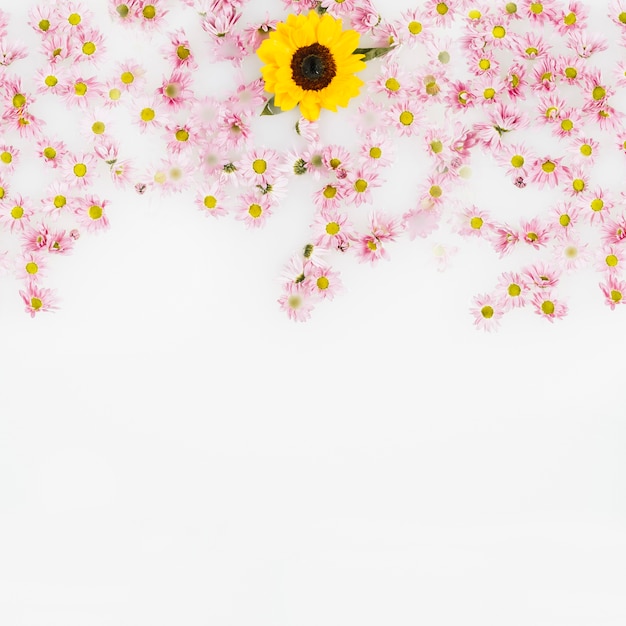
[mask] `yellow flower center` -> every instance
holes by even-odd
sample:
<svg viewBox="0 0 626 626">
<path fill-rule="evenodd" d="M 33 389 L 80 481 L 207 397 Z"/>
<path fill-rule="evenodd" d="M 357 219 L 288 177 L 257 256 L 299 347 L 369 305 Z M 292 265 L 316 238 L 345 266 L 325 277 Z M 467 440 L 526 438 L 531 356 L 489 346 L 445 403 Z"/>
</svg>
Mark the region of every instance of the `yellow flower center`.
<svg viewBox="0 0 626 626">
<path fill-rule="evenodd" d="M 331 199 L 335 197 L 337 192 L 337 188 L 331 185 L 327 185 L 323 190 L 323 194 L 327 199 Z"/>
<path fill-rule="evenodd" d="M 492 318 L 494 314 L 494 310 L 491 306 L 487 305 L 481 308 L 481 312 L 482 316 L 486 319 L 488 319 Z"/>
<path fill-rule="evenodd" d="M 561 127 L 564 131 L 569 132 L 572 130 L 574 125 L 572 121 L 568 119 L 566 119 L 561 122 Z"/>
<path fill-rule="evenodd" d="M 75 94 L 79 96 L 85 96 L 85 93 L 86 95 L 88 89 L 87 85 L 83 82 L 78 81 L 74 86 Z"/>
<path fill-rule="evenodd" d="M 441 153 L 443 149 L 443 145 L 441 141 L 437 140 L 435 140 L 430 143 L 431 150 L 436 154 Z"/>
<path fill-rule="evenodd" d="M 180 129 L 176 131 L 175 136 L 178 141 L 182 142 L 186 142 L 189 138 L 189 133 L 184 129 Z"/>
<path fill-rule="evenodd" d="M 593 150 L 592 149 L 591 145 L 587 144 L 583 144 L 582 146 L 581 144 L 580 150 L 581 154 L 587 157 L 591 155 Z"/>
<path fill-rule="evenodd" d="M 468 16 L 470 19 L 477 20 L 481 18 L 482 16 L 481 12 L 478 10 L 474 9 L 469 11 Z"/>
<path fill-rule="evenodd" d="M 377 246 L 375 242 L 370 240 L 370 241 L 367 242 L 367 246 L 371 251 L 375 251 L 377 250 Z"/>
<path fill-rule="evenodd" d="M 515 14 L 517 11 L 517 6 L 515 3 L 511 2 L 506 4 L 505 9 L 508 14 Z"/>
<path fill-rule="evenodd" d="M 618 16 L 618 20 L 623 24 L 626 24 L 626 12 L 621 12 Z"/>
<path fill-rule="evenodd" d="M 177 47 L 177 56 L 182 60 L 186 60 L 190 55 L 190 50 L 184 46 L 182 45 L 181 45 Z"/>
<path fill-rule="evenodd" d="M 3 151 L 0 155 L 0 161 L 1 161 L 6 164 L 10 164 L 12 162 L 13 158 L 11 154 L 7 151 Z"/>
<path fill-rule="evenodd" d="M 81 21 L 81 17 L 80 15 L 76 13 L 71 13 L 68 18 L 68 22 L 73 26 L 74 26 L 78 25 Z"/>
<path fill-rule="evenodd" d="M 115 101 L 119 100 L 121 96 L 121 91 L 117 88 L 112 88 L 109 92 L 109 96 L 110 100 Z"/>
<path fill-rule="evenodd" d="M 496 38 L 501 39 L 499 38 L 504 38 L 506 34 L 506 31 L 504 27 L 500 25 L 498 25 L 493 28 L 492 33 L 493 37 Z"/>
<path fill-rule="evenodd" d="M 78 177 L 83 177 L 85 176 L 87 172 L 87 168 L 85 164 L 81 163 L 78 163 L 73 166 L 73 170 L 74 174 Z"/>
<path fill-rule="evenodd" d="M 254 203 L 249 206 L 248 214 L 253 218 L 256 219 L 260 217 L 262 213 L 262 207 L 258 204 Z"/>
<path fill-rule="evenodd" d="M 603 208 L 604 204 L 603 200 L 599 198 L 595 198 L 590 204 L 591 209 L 595 212 L 600 212 Z"/>
<path fill-rule="evenodd" d="M 5 196 L 5 191 L 4 187 L 0 186 L 0 200 L 2 200 Z"/>
<path fill-rule="evenodd" d="M 26 98 L 23 94 L 17 93 L 19 94 L 14 95 L 12 101 L 14 107 L 17 108 L 22 108 L 26 103 Z"/>
<path fill-rule="evenodd" d="M 396 92 L 400 89 L 400 85 L 399 81 L 395 78 L 388 78 L 385 83 L 385 86 L 388 90 Z"/>
<path fill-rule="evenodd" d="M 94 43 L 88 41 L 83 44 L 82 49 L 82 50 L 84 54 L 89 56 L 95 53 L 96 49 L 96 47 Z"/>
<path fill-rule="evenodd" d="M 152 5 L 147 5 L 143 8 L 142 13 L 144 18 L 150 20 L 155 18 L 156 14 L 156 10 L 154 6 Z"/>
<path fill-rule="evenodd" d="M 329 282 L 328 278 L 324 276 L 320 276 L 317 280 L 316 282 L 317 286 L 320 290 L 324 290 L 328 288 L 329 286 Z"/>
<path fill-rule="evenodd" d="M 604 87 L 600 86 L 595 86 L 592 92 L 592 96 L 594 100 L 599 101 L 597 100 L 602 100 L 606 95 L 606 91 Z"/>
<path fill-rule="evenodd" d="M 340 231 L 340 225 L 336 222 L 330 222 L 325 226 L 326 233 L 332 236 L 337 235 Z"/>
<path fill-rule="evenodd" d="M 38 265 L 34 262 L 29 262 L 25 264 L 25 269 L 27 273 L 33 275 L 37 273 L 39 268 L 38 269 Z"/>
<path fill-rule="evenodd" d="M 554 305 L 552 301 L 546 300 L 541 305 L 541 309 L 543 313 L 547 315 L 551 315 L 554 313 L 555 309 Z"/>
<path fill-rule="evenodd" d="M 49 30 L 50 26 L 50 22 L 46 19 L 43 19 L 39 21 L 38 25 L 39 29 L 45 32 Z"/>
<path fill-rule="evenodd" d="M 382 155 L 382 150 L 378 147 L 374 147 L 370 148 L 369 153 L 370 157 L 376 159 L 380 158 Z"/>
<path fill-rule="evenodd" d="M 471 218 L 470 223 L 471 228 L 479 230 L 483 225 L 483 219 L 477 216 Z"/>
<path fill-rule="evenodd" d="M 367 189 L 368 185 L 367 181 L 363 179 L 357 179 L 355 183 L 354 184 L 354 188 L 357 192 L 361 193 L 365 191 Z"/>
<path fill-rule="evenodd" d="M 93 123 L 92 128 L 92 132 L 97 135 L 102 134 L 105 132 L 105 125 L 102 121 L 97 121 Z"/>
<path fill-rule="evenodd" d="M 414 115 L 410 112 L 408 111 L 404 111 L 400 114 L 399 119 L 402 124 L 406 126 L 411 125 L 414 119 Z"/>
<path fill-rule="evenodd" d="M 564 253 L 567 258 L 573 259 L 577 257 L 578 253 L 578 249 L 574 246 L 570 245 L 565 248 Z"/>
<path fill-rule="evenodd" d="M 520 295 L 521 293 L 521 288 L 518 284 L 512 283 L 511 283 L 508 288 L 508 294 L 512 297 L 516 297 Z"/>
<path fill-rule="evenodd" d="M 441 187 L 437 185 L 434 185 L 430 187 L 429 193 L 432 197 L 437 198 L 441 197 L 442 193 L 442 191 Z"/>
<path fill-rule="evenodd" d="M 132 72 L 128 71 L 124 71 L 120 76 L 122 83 L 126 84 L 130 84 L 134 82 L 135 78 Z"/>
<path fill-rule="evenodd" d="M 142 121 L 147 122 L 152 121 L 155 117 L 155 111 L 151 108 L 145 108 L 141 110 L 140 116 Z"/>
<path fill-rule="evenodd" d="M 566 227 L 570 225 L 571 220 L 570 216 L 566 214 L 562 214 L 559 218 L 559 222 L 562 227 Z"/>
<path fill-rule="evenodd" d="M 571 12 L 570 13 L 565 16 L 564 16 L 563 20 L 565 25 L 570 26 L 576 23 L 577 19 L 575 13 Z"/>
<path fill-rule="evenodd" d="M 605 261 L 607 266 L 612 267 L 616 267 L 618 264 L 618 257 L 615 255 L 611 254 L 606 257 Z"/>
<path fill-rule="evenodd" d="M 256 174 L 262 174 L 266 171 L 267 167 L 267 164 L 265 160 L 261 159 L 255 159 L 252 164 L 252 168 Z"/>
<path fill-rule="evenodd" d="M 538 54 L 538 49 L 535 47 L 529 47 L 525 51 L 528 56 L 534 56 Z"/>
<path fill-rule="evenodd" d="M 572 184 L 573 190 L 577 192 L 581 192 L 585 189 L 585 184 L 583 180 L 578 178 L 573 180 Z"/>
<path fill-rule="evenodd" d="M 480 59 L 478 65 L 481 70 L 485 71 L 491 68 L 491 64 L 489 60 L 490 59 Z"/>
<path fill-rule="evenodd" d="M 129 12 L 129 8 L 127 4 L 121 4 L 116 7 L 116 10 L 120 17 L 125 18 L 128 16 Z"/>
<path fill-rule="evenodd" d="M 341 164 L 341 162 L 340 160 L 336 158 L 332 158 L 329 163 L 331 168 L 333 169 L 337 169 Z"/>
<path fill-rule="evenodd" d="M 449 9 L 447 5 L 445 3 L 441 2 L 436 5 L 436 10 L 439 15 L 444 15 L 448 13 Z"/>
<path fill-rule="evenodd" d="M 100 220 L 103 214 L 103 208 L 97 205 L 93 205 L 89 207 L 88 212 L 89 217 L 93 220 Z"/>
<path fill-rule="evenodd" d="M 538 240 L 538 236 L 536 233 L 532 232 L 528 232 L 526 235 L 526 240 L 527 238 L 530 242 L 534 242 Z"/>
<path fill-rule="evenodd" d="M 544 72 L 546 73 L 542 74 L 541 79 L 543 81 L 550 81 L 552 78 L 552 73 L 550 72 Z"/>
<path fill-rule="evenodd" d="M 36 297 L 32 297 L 31 300 L 31 308 L 34 310 L 38 310 L 42 308 L 43 304 L 42 300 Z"/>
<path fill-rule="evenodd" d="M 54 198 L 53 203 L 55 207 L 55 208 L 59 209 L 66 205 L 67 201 L 66 197 L 62 195 L 56 195 Z"/>
<path fill-rule="evenodd" d="M 553 173 L 556 167 L 555 163 L 554 163 L 550 161 L 546 161 L 541 166 L 543 171 L 547 173 Z"/>
<path fill-rule="evenodd" d="M 48 75 L 44 80 L 45 85 L 49 87 L 53 87 L 57 85 L 58 81 L 57 77 L 52 75 Z"/>
<path fill-rule="evenodd" d="M 413 35 L 417 35 L 421 33 L 422 29 L 423 28 L 421 23 L 417 21 L 411 21 L 408 25 L 408 29 L 411 34 Z"/>
<path fill-rule="evenodd" d="M 57 154 L 56 150 L 53 147 L 49 146 L 43 150 L 43 154 L 46 159 L 51 160 L 55 158 Z"/>
<path fill-rule="evenodd" d="M 511 163 L 513 167 L 518 168 L 522 167 L 524 165 L 525 161 L 524 157 L 520 155 L 514 155 L 511 159 Z"/>
<path fill-rule="evenodd" d="M 491 88 L 487 88 L 486 90 L 485 88 L 483 95 L 485 99 L 490 99 L 494 98 L 496 93 L 495 89 Z"/>
<path fill-rule="evenodd" d="M 619 302 L 622 298 L 622 293 L 621 291 L 617 291 L 617 289 L 611 289 L 611 300 L 613 300 L 613 302 Z"/>
<path fill-rule="evenodd" d="M 23 207 L 19 206 L 14 206 L 11 211 L 11 217 L 16 220 L 20 219 L 24 216 L 24 211 Z"/>
<path fill-rule="evenodd" d="M 541 14 L 543 11 L 543 5 L 540 3 L 531 3 L 530 8 L 531 12 L 537 15 Z"/>
<path fill-rule="evenodd" d="M 209 195 L 208 195 L 204 197 L 203 203 L 206 208 L 210 210 L 215 208 L 217 204 L 217 200 L 215 196 Z"/>
</svg>

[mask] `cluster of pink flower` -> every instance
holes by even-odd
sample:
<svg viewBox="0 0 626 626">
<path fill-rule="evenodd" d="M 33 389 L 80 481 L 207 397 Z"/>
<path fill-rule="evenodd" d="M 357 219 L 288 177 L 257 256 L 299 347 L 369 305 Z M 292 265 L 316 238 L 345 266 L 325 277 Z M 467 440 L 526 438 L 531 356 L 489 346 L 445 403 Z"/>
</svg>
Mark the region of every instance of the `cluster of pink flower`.
<svg viewBox="0 0 626 626">
<path fill-rule="evenodd" d="M 593 62 L 609 46 L 606 37 L 589 32 L 587 7 L 575 0 L 494 4 L 485 0 L 427 0 L 420 9 L 406 11 L 398 19 L 387 19 L 367 0 L 283 0 L 290 12 L 326 11 L 361 33 L 363 46 L 393 48 L 383 59 L 370 61 L 377 69 L 351 115 L 360 143 L 355 150 L 321 140 L 325 111 L 319 122 L 298 121 L 298 146 L 288 153 L 257 145 L 252 128 L 267 99 L 261 78 L 246 83 L 240 67 L 284 15 L 244 24 L 244 0 L 177 0 L 196 11 L 205 38 L 202 56 L 234 65 L 232 92 L 225 99 L 198 96 L 194 85 L 200 52 L 191 48 L 186 31 L 167 24 L 176 0 L 109 0 L 110 24 L 142 29 L 161 41 L 159 50 L 169 69 L 160 84 L 151 84 L 140 58 L 119 62 L 109 77 L 98 72 L 107 53 L 104 32 L 84 2 L 42 2 L 29 11 L 29 26 L 39 34 L 44 61 L 33 77 L 24 77 L 13 69 L 29 50 L 10 41 L 8 15 L 0 12 L 0 100 L 2 137 L 0 148 L 0 228 L 20 238 L 15 260 L 26 310 L 32 315 L 55 307 L 55 294 L 40 283 L 50 256 L 69 253 L 81 230 L 96 231 L 108 228 L 107 202 L 90 189 L 100 170 L 121 188 L 167 193 L 193 189 L 198 209 L 215 218 L 230 214 L 253 229 L 263 226 L 286 194 L 290 178 L 304 175 L 316 181 L 309 243 L 290 259 L 284 272 L 280 307 L 294 320 L 306 320 L 317 303 L 334 297 L 343 285 L 331 257 L 349 254 L 371 265 L 389 257 L 389 246 L 405 233 L 411 239 L 428 237 L 448 219 L 457 235 L 483 241 L 502 258 L 524 248 L 537 256 L 533 263 L 502 273 L 493 292 L 477 296 L 471 310 L 478 328 L 493 329 L 507 311 L 528 305 L 550 322 L 566 314 L 567 306 L 556 290 L 561 275 L 590 264 L 601 272 L 600 292 L 610 308 L 626 302 L 626 283 L 623 279 L 626 221 L 619 197 L 595 181 L 594 162 L 605 149 L 626 155 L 626 135 L 614 99 L 617 89 L 626 86 L 626 62 L 619 62 L 611 82 Z M 456 189 L 464 184 L 474 150 L 492 155 L 510 181 L 512 194 L 542 188 L 561 189 L 564 199 L 516 225 L 500 222 L 485 208 L 466 203 Z M 415 203 L 396 214 L 377 206 L 375 189 L 382 186 L 400 141 L 416 145 L 415 158 L 429 169 L 415 189 Z M 88 142 L 84 150 L 71 151 L 64 140 L 49 135 L 31 105 L 38 99 L 56 98 L 81 115 L 80 131 Z M 121 140 L 114 132 L 114 113 L 132 121 L 139 133 L 159 139 L 163 156 L 157 167 L 142 171 L 121 156 Z M 38 157 L 56 176 L 39 202 L 12 192 L 10 178 L 22 155 Z M 616 47 L 626 48 L 626 0 L 611 0 L 608 14 Z M 552 142 L 549 152 L 531 146 L 530 129 L 549 130 Z M 452 37 L 453 28 L 462 28 L 462 37 Z"/>
</svg>

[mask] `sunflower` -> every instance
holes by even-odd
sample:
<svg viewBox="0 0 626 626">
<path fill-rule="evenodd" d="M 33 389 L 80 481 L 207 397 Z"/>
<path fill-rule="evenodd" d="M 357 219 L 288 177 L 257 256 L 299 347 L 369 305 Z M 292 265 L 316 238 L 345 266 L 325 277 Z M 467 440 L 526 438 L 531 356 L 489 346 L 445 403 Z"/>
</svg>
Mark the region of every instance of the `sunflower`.
<svg viewBox="0 0 626 626">
<path fill-rule="evenodd" d="M 359 89 L 364 83 L 353 74 L 366 68 L 363 54 L 354 54 L 359 42 L 359 33 L 353 30 L 342 30 L 342 23 L 328 14 L 318 15 L 314 10 L 307 15 L 288 15 L 286 22 L 280 22 L 258 48 L 257 55 L 265 64 L 261 70 L 267 91 L 274 94 L 274 104 L 284 110 L 289 110 L 299 105 L 302 116 L 311 121 L 316 120 L 319 116 L 321 108 L 337 111 L 337 105 L 346 107 L 350 99 L 358 95 Z"/>
</svg>

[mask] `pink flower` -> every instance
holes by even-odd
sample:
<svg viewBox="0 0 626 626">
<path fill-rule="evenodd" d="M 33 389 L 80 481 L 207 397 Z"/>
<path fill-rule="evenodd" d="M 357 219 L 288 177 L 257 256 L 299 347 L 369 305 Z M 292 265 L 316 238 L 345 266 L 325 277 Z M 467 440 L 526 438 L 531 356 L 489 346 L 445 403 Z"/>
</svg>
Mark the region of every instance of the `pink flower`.
<svg viewBox="0 0 626 626">
<path fill-rule="evenodd" d="M 339 277 L 339 273 L 326 266 L 318 266 L 310 264 L 310 271 L 305 281 L 309 283 L 311 292 L 312 292 L 322 299 L 332 300 L 336 295 L 342 291 L 343 287 L 342 283 Z"/>
<path fill-rule="evenodd" d="M 19 292 L 25 305 L 25 311 L 33 317 L 40 312 L 51 311 L 57 309 L 55 296 L 53 290 L 43 288 L 33 283 L 28 283 L 25 290 Z"/>
<path fill-rule="evenodd" d="M 315 245 L 325 248 L 329 248 L 344 251 L 350 246 L 350 241 L 354 239 L 352 232 L 352 225 L 350 224 L 346 215 L 332 211 L 323 210 L 316 214 L 314 222 L 311 226 Z"/>
<path fill-rule="evenodd" d="M 184 106 L 193 103 L 194 99 L 194 95 L 190 86 L 191 82 L 191 75 L 179 69 L 175 69 L 169 78 L 164 78 L 162 84 L 156 91 L 157 95 L 161 95 L 167 107 L 174 111 L 178 111 Z"/>
<path fill-rule="evenodd" d="M 266 197 L 259 193 L 253 192 L 248 192 L 240 195 L 237 210 L 236 219 L 245 223 L 248 228 L 258 228 L 263 227 L 268 217 L 271 215 L 271 204 Z"/>
<path fill-rule="evenodd" d="M 613 311 L 617 305 L 626 303 L 625 297 L 626 295 L 626 282 L 617 278 L 613 275 L 609 275 L 607 281 L 603 283 L 599 283 L 599 286 L 605 297 L 605 302 Z"/>
<path fill-rule="evenodd" d="M 45 277 L 46 271 L 46 262 L 40 251 L 31 251 L 26 253 L 17 261 L 17 270 L 16 274 L 18 278 L 28 281 L 28 283 L 37 283 L 41 277 Z"/>
<path fill-rule="evenodd" d="M 89 195 L 84 198 L 80 198 L 80 205 L 76 208 L 75 213 L 81 225 L 91 231 L 98 231 L 107 229 L 109 226 L 109 221 L 106 212 L 107 201 L 92 195 Z"/>
<path fill-rule="evenodd" d="M 503 306 L 504 310 L 523 307 L 528 303 L 531 293 L 530 289 L 527 282 L 521 274 L 512 272 L 505 272 L 500 275 L 495 292 L 500 294 L 500 302 Z"/>
<path fill-rule="evenodd" d="M 278 303 L 282 311 L 286 312 L 289 318 L 294 321 L 305 321 L 310 319 L 311 313 L 315 306 L 317 299 L 310 291 L 308 287 L 302 283 L 292 283 L 285 286 L 283 295 L 278 299 Z"/>
<path fill-rule="evenodd" d="M 571 0 L 566 7 L 561 7 L 557 8 L 557 13 L 554 20 L 557 30 L 561 36 L 573 31 L 586 28 L 586 23 L 588 15 L 588 9 L 582 3 L 575 0 Z"/>
<path fill-rule="evenodd" d="M 96 65 L 100 61 L 106 49 L 104 42 L 104 38 L 101 32 L 93 28 L 82 28 L 77 31 L 75 40 L 77 48 L 74 60 L 77 62 L 86 61 Z"/>
<path fill-rule="evenodd" d="M 195 203 L 198 208 L 206 215 L 212 216 L 216 218 L 227 214 L 227 206 L 230 199 L 223 189 L 219 182 L 213 182 L 197 192 Z"/>
<path fill-rule="evenodd" d="M 371 189 L 381 185 L 380 177 L 370 168 L 365 167 L 361 167 L 350 173 L 347 178 L 340 182 L 341 191 L 347 202 L 359 206 L 364 203 L 372 203 Z"/>
<path fill-rule="evenodd" d="M 0 203 L 0 223 L 8 226 L 12 233 L 15 229 L 23 231 L 28 224 L 34 213 L 34 209 L 32 203 L 29 199 L 24 197 L 19 194 L 15 194 L 12 201 L 5 197 Z"/>
<path fill-rule="evenodd" d="M 423 119 L 421 112 L 421 108 L 417 101 L 406 98 L 402 98 L 392 104 L 386 114 L 386 120 L 395 130 L 397 135 L 402 136 L 412 136 L 418 133 Z"/>
<path fill-rule="evenodd" d="M 472 205 L 464 209 L 458 217 L 459 226 L 458 231 L 462 236 L 471 237 L 487 237 L 492 225 L 491 219 L 486 211 L 478 209 L 476 205 Z"/>
<path fill-rule="evenodd" d="M 543 263 L 537 263 L 524 269 L 522 273 L 527 280 L 527 283 L 537 289 L 543 289 L 556 286 L 558 284 L 560 276 L 560 271 Z"/>
<path fill-rule="evenodd" d="M 473 302 L 474 306 L 470 309 L 474 319 L 474 325 L 479 329 L 486 331 L 492 331 L 498 328 L 500 324 L 500 320 L 504 314 L 505 309 L 500 300 L 496 295 L 486 294 L 481 294 L 474 297 Z"/>
<path fill-rule="evenodd" d="M 571 32 L 568 37 L 566 43 L 567 47 L 571 49 L 582 58 L 588 58 L 601 51 L 608 49 L 608 44 L 606 38 L 596 33 L 592 34 L 585 30 Z"/>
<path fill-rule="evenodd" d="M 559 176 L 568 175 L 569 171 L 565 166 L 561 165 L 562 158 L 556 158 L 549 156 L 538 158 L 533 161 L 531 169 L 531 181 L 538 183 L 539 188 L 543 188 L 546 184 L 550 187 L 555 187 L 559 185 Z"/>
<path fill-rule="evenodd" d="M 513 228 L 505 224 L 494 224 L 489 238 L 494 248 L 499 254 L 501 258 L 511 252 L 511 251 L 520 240 L 520 233 Z"/>
<path fill-rule="evenodd" d="M 567 304 L 555 299 L 550 291 L 542 292 L 544 291 L 535 293 L 532 300 L 532 304 L 535 309 L 535 313 L 543 317 L 552 323 L 556 319 L 561 319 L 567 315 L 568 309 Z"/>
<path fill-rule="evenodd" d="M 162 53 L 165 57 L 176 69 L 183 68 L 193 71 L 198 67 L 197 63 L 193 54 L 188 40 L 185 35 L 184 30 L 178 29 L 169 35 L 169 44 L 162 49 Z"/>
<path fill-rule="evenodd" d="M 403 220 L 404 226 L 408 232 L 410 241 L 418 237 L 426 238 L 438 228 L 441 214 L 437 207 L 431 205 L 427 207 L 421 207 L 415 208 L 403 214 Z"/>
<path fill-rule="evenodd" d="M 551 232 L 550 228 L 543 225 L 537 217 L 530 220 L 522 220 L 520 230 L 522 240 L 537 250 L 546 245 L 551 238 Z"/>
<path fill-rule="evenodd" d="M 95 169 L 97 162 L 93 154 L 89 153 L 74 154 L 68 153 L 63 160 L 64 175 L 64 179 L 69 185 L 73 185 L 84 188 L 90 185 L 94 178 L 95 174 Z"/>
</svg>

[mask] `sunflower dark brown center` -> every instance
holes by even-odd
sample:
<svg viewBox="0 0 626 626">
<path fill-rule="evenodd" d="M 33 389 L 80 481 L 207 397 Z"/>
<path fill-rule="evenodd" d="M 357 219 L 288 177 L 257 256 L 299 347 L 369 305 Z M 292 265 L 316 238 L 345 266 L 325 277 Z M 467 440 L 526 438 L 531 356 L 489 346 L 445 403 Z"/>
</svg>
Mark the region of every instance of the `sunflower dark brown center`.
<svg viewBox="0 0 626 626">
<path fill-rule="evenodd" d="M 315 43 L 298 49 L 294 54 L 291 61 L 292 77 L 295 83 L 302 88 L 306 90 L 318 91 L 328 86 L 337 73 L 336 63 L 332 54 L 328 48 L 318 43 Z"/>
</svg>

